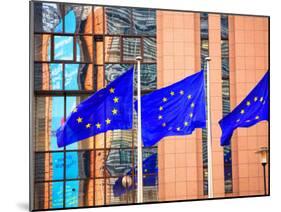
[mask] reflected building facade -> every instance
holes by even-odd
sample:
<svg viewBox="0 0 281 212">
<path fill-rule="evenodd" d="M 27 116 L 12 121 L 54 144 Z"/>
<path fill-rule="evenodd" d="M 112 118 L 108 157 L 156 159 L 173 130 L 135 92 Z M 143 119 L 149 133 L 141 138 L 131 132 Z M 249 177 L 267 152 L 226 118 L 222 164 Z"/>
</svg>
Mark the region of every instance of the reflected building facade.
<svg viewBox="0 0 281 212">
<path fill-rule="evenodd" d="M 32 118 L 32 140 L 33 170 L 32 209 L 49 209 L 136 203 L 137 190 L 131 190 L 120 196 L 114 196 L 113 187 L 118 178 L 125 175 L 131 168 L 136 166 L 137 158 L 136 152 L 137 132 L 136 114 L 134 114 L 134 126 L 132 130 L 118 130 L 106 132 L 70 145 L 64 148 L 58 148 L 56 144 L 56 131 L 75 107 L 86 98 L 118 77 L 129 67 L 135 64 L 135 56 L 142 56 L 141 91 L 145 94 L 178 81 L 183 78 L 205 68 L 204 58 L 209 55 L 212 59 L 211 66 L 211 92 L 213 160 L 214 197 L 257 195 L 263 194 L 263 182 L 262 167 L 255 152 L 262 146 L 268 146 L 268 123 L 262 122 L 250 128 L 236 130 L 230 146 L 222 148 L 219 144 L 220 132 L 218 121 L 235 107 L 254 86 L 268 69 L 268 18 L 262 17 L 168 11 L 151 9 L 115 7 L 58 3 L 31 2 L 33 14 L 33 74 L 34 90 L 32 98 L 33 111 Z M 157 152 L 158 175 L 156 185 L 144 187 L 144 202 L 150 202 L 207 198 L 208 182 L 207 139 L 207 129 L 196 129 L 192 135 L 165 138 L 157 145 L 150 148 L 143 148 L 143 157 L 146 158 Z M 136 174 L 132 171 L 131 178 L 136 182 Z"/>
</svg>

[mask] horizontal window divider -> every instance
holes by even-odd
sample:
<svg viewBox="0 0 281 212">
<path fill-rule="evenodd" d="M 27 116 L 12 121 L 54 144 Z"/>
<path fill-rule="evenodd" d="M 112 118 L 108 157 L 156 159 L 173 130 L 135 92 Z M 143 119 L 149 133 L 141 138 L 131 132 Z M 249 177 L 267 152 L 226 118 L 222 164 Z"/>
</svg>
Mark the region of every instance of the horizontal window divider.
<svg viewBox="0 0 281 212">
<path fill-rule="evenodd" d="M 85 62 L 78 61 L 74 62 L 76 61 L 59 60 L 56 60 L 52 61 L 34 61 L 35 64 L 40 64 L 44 63 L 51 64 L 55 63 L 56 64 L 92 64 L 94 63 L 89 61 Z"/>
<path fill-rule="evenodd" d="M 75 96 L 81 94 L 92 94 L 96 92 L 93 90 L 35 90 L 34 92 L 36 96 L 40 95 L 45 96 Z"/>
</svg>

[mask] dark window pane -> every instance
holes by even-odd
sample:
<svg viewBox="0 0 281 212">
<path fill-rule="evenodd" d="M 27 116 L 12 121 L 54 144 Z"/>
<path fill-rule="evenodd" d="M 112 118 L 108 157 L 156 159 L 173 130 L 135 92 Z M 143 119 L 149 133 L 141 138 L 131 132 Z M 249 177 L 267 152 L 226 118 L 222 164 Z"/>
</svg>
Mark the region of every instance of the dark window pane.
<svg viewBox="0 0 281 212">
<path fill-rule="evenodd" d="M 77 181 L 68 181 L 66 182 L 65 193 L 66 198 L 65 200 L 65 204 L 66 208 L 74 207 L 78 207 L 93 206 L 93 180 L 79 180 L 81 181 L 75 180 Z"/>
<path fill-rule="evenodd" d="M 156 64 L 142 64 L 141 67 L 141 89 L 144 90 L 153 90 L 157 88 L 157 75 Z"/>
<path fill-rule="evenodd" d="M 93 153 L 92 151 L 72 151 L 66 153 L 66 178 L 69 179 L 86 178 L 93 177 L 92 173 L 93 168 L 93 164 L 94 160 Z"/>
<path fill-rule="evenodd" d="M 121 49 L 120 44 L 120 37 L 105 37 L 105 62 L 120 62 L 120 53 Z"/>
<path fill-rule="evenodd" d="M 152 9 L 136 8 L 134 8 L 133 10 L 132 8 L 133 27 L 133 33 L 139 35 L 155 35 L 156 33 L 156 11 Z"/>
<path fill-rule="evenodd" d="M 61 90 L 63 89 L 62 78 L 62 64 L 48 63 L 35 63 L 34 68 L 34 82 L 35 90 Z"/>
<path fill-rule="evenodd" d="M 144 52 L 144 62 L 156 62 L 156 38 L 152 38 L 152 37 L 150 38 L 143 38 Z"/>
<path fill-rule="evenodd" d="M 91 62 L 93 59 L 93 41 L 92 36 L 80 36 L 76 37 L 76 60 L 79 62 Z"/>
<path fill-rule="evenodd" d="M 41 3 L 37 2 L 35 3 L 34 4 L 34 18 L 35 16 L 34 20 L 34 31 L 37 32 L 62 32 L 62 13 L 60 4 L 52 3 Z"/>
<path fill-rule="evenodd" d="M 109 153 L 106 160 L 106 168 L 109 172 L 110 176 L 121 176 L 125 175 L 130 171 L 133 164 L 132 157 L 132 150 L 130 149 L 121 149 L 115 150 L 117 149 L 111 149 L 109 152 Z"/>
<path fill-rule="evenodd" d="M 34 189 L 35 194 L 34 195 L 34 202 L 35 208 L 33 209 L 48 209 L 63 208 L 63 182 L 52 182 L 50 183 L 36 183 Z"/>
<path fill-rule="evenodd" d="M 124 38 L 123 41 L 123 60 L 126 61 L 135 61 L 135 60 L 137 56 L 141 56 L 141 39 L 139 38 Z"/>
<path fill-rule="evenodd" d="M 229 56 L 229 47 L 228 40 L 222 40 L 221 43 L 221 54 L 222 58 L 228 58 Z"/>
<path fill-rule="evenodd" d="M 36 97 L 35 102 L 35 141 L 34 146 L 35 144 L 35 151 L 60 150 L 64 148 L 58 148 L 57 143 L 56 134 L 56 130 L 62 125 L 64 118 L 64 97 L 51 97 Z"/>
<path fill-rule="evenodd" d="M 74 40 L 72 36 L 54 36 L 54 59 L 57 60 L 73 60 L 73 55 L 74 57 L 73 50 L 73 40 Z"/>
<path fill-rule="evenodd" d="M 206 13 L 201 13 L 200 16 L 200 27 L 201 35 L 201 39 L 208 39 L 208 14 Z"/>
<path fill-rule="evenodd" d="M 82 6 L 70 5 L 66 5 L 65 8 L 65 18 L 64 16 L 65 24 L 65 32 L 68 33 L 92 33 L 92 7 L 90 6 Z"/>
<path fill-rule="evenodd" d="M 34 60 L 37 61 L 50 61 L 51 49 L 51 36 L 46 34 L 41 34 L 43 35 L 34 35 Z"/>
<path fill-rule="evenodd" d="M 91 64 L 65 64 L 65 90 L 92 90 L 93 88 L 93 69 Z"/>
<path fill-rule="evenodd" d="M 106 33 L 109 34 L 131 34 L 130 30 L 131 26 L 131 10 L 127 8 L 119 8 L 107 7 L 105 8 L 106 24 Z"/>
<path fill-rule="evenodd" d="M 221 15 L 221 38 L 224 39 L 228 39 L 228 16 L 226 15 Z"/>
</svg>

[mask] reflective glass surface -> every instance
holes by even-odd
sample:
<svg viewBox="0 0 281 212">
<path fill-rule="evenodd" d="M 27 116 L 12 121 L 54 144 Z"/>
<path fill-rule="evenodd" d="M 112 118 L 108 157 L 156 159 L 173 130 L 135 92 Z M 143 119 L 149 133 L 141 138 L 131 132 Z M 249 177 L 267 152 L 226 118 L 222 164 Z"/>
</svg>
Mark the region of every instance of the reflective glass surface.
<svg viewBox="0 0 281 212">
<path fill-rule="evenodd" d="M 136 57 L 141 55 L 141 39 L 139 38 L 124 38 L 123 41 L 123 60 L 126 61 L 135 61 Z"/>
</svg>

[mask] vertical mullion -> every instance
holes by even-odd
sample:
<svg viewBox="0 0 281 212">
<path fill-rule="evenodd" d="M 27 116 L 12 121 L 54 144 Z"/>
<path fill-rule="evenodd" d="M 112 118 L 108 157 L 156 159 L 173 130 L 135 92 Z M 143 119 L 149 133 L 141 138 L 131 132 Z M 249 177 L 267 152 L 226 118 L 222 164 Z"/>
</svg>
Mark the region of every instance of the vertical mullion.
<svg viewBox="0 0 281 212">
<path fill-rule="evenodd" d="M 63 181 L 63 208 L 65 208 L 66 204 L 66 148 L 65 145 L 63 149 L 64 157 L 64 164 L 63 168 L 64 166 L 63 173 L 64 176 Z M 66 119 L 66 95 L 65 93 L 63 99 L 64 97 L 64 122 Z M 64 69 L 65 63 L 64 65 L 63 63 L 63 71 Z"/>
</svg>

